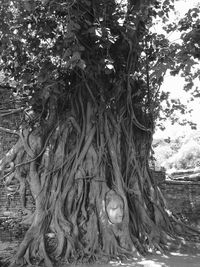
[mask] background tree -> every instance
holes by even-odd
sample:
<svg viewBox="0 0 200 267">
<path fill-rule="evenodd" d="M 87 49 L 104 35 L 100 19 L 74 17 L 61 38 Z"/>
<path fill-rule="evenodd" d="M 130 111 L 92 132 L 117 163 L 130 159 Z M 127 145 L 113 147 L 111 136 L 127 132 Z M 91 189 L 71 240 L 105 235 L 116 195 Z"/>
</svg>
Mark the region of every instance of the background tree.
<svg viewBox="0 0 200 267">
<path fill-rule="evenodd" d="M 200 156 L 200 142 L 199 131 L 195 131 L 189 135 L 184 135 L 180 136 L 177 138 L 160 139 L 154 140 L 153 145 L 154 152 L 155 154 L 155 158 L 156 162 L 155 163 L 158 170 L 162 167 L 163 167 L 168 171 L 183 169 L 199 168 Z"/>
<path fill-rule="evenodd" d="M 162 43 L 162 49 L 155 49 L 157 42 L 154 42 L 154 52 L 156 51 L 161 54 L 157 57 L 157 63 L 154 68 L 156 67 L 158 75 L 163 78 L 167 70 L 168 75 L 183 77 L 185 80 L 185 85 L 182 87 L 185 91 L 190 93 L 190 97 L 191 103 L 194 99 L 199 97 L 199 89 L 198 84 L 200 75 L 199 74 L 200 44 L 199 43 L 199 21 L 200 16 L 199 3 L 191 9 L 182 17 L 176 17 L 175 22 L 169 19 L 164 22 L 162 29 L 163 33 L 160 37 L 160 43 Z M 192 129 L 196 129 L 196 124 L 185 116 L 185 114 L 189 113 L 193 110 L 188 108 L 186 104 L 181 103 L 181 99 L 170 99 L 170 92 L 160 92 L 160 100 L 165 102 L 165 105 L 160 105 L 160 116 L 157 125 L 162 127 L 162 121 L 165 121 L 167 117 L 170 117 L 172 124 L 177 123 L 181 125 L 190 125 Z M 175 35 L 177 39 L 173 41 L 166 40 L 167 36 Z M 152 36 L 158 36 L 154 32 Z M 171 13 L 173 15 L 172 10 Z"/>
<path fill-rule="evenodd" d="M 30 226 L 10 266 L 43 260 L 46 266 L 52 266 L 52 261 L 65 260 L 93 260 L 104 257 L 116 257 L 131 256 L 136 250 L 143 254 L 151 249 L 164 249 L 171 233 L 175 232 L 169 212 L 165 208 L 163 198 L 154 181 L 148 165 L 155 120 L 159 113 L 159 96 L 158 92 L 166 67 L 159 66 L 163 49 L 163 44 L 167 40 L 162 36 L 149 34 L 148 29 L 151 25 L 153 16 L 161 15 L 166 20 L 170 1 L 165 1 L 161 4 L 157 1 L 107 1 L 83 0 L 75 1 L 55 0 L 31 1 L 3 0 L 0 8 L 1 30 L 1 65 L 5 77 L 4 82 L 12 83 L 12 87 L 8 87 L 18 100 L 15 107 L 21 113 L 17 129 L 6 129 L 3 125 L 0 130 L 16 134 L 19 138 L 17 142 L 1 161 L 1 175 L 7 187 L 15 179 L 20 185 L 23 208 L 28 215 L 26 221 Z M 26 209 L 24 197 L 26 183 L 29 187 L 35 202 L 35 210 L 33 214 Z M 2 109 L 2 116 L 6 116 L 10 113 Z M 154 52 L 153 44 L 161 39 L 156 48 Z M 51 232 L 54 237 L 49 239 L 47 234 Z"/>
</svg>

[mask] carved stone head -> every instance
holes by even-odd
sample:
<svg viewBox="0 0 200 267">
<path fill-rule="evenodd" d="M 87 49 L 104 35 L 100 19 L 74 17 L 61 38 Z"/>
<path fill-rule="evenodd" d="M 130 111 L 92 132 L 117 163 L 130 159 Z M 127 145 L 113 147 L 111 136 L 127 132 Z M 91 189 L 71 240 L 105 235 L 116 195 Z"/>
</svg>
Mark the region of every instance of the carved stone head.
<svg viewBox="0 0 200 267">
<path fill-rule="evenodd" d="M 114 224 L 117 224 L 122 222 L 123 221 L 124 213 L 124 202 L 121 196 L 117 194 L 114 190 L 110 190 L 106 195 L 105 203 L 106 207 L 106 211 L 110 222 Z"/>
</svg>

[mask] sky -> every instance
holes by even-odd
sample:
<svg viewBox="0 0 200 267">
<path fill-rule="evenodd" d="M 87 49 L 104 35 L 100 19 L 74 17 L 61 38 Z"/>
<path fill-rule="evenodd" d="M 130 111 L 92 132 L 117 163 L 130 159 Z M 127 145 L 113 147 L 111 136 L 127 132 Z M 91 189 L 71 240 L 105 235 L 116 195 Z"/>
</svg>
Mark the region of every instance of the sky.
<svg viewBox="0 0 200 267">
<path fill-rule="evenodd" d="M 182 103 L 187 105 L 191 109 L 193 109 L 192 113 L 187 115 L 187 118 L 192 120 L 193 122 L 197 124 L 197 130 L 200 130 L 200 98 L 196 98 L 194 101 L 190 101 L 191 95 L 183 90 L 184 84 L 184 79 L 179 76 L 172 76 L 168 73 L 164 76 L 164 81 L 160 89 L 166 92 L 170 92 L 170 98 L 179 98 Z M 157 129 L 154 135 L 154 138 L 175 138 L 183 134 L 187 135 L 191 133 L 191 129 L 189 125 L 185 126 L 181 126 L 177 124 L 171 125 L 170 119 L 164 124 L 166 128 L 164 131 Z M 199 4 L 200 6 L 200 0 L 179 0 L 175 2 L 175 6 L 176 14 L 169 17 L 173 22 L 177 17 L 182 17 L 189 9 L 195 7 Z M 169 40 L 173 42 L 179 42 L 179 33 L 175 32 L 169 35 Z M 162 32 L 159 22 L 155 28 L 156 32 Z M 195 82 L 197 83 L 193 86 L 199 86 L 199 82 Z"/>
</svg>

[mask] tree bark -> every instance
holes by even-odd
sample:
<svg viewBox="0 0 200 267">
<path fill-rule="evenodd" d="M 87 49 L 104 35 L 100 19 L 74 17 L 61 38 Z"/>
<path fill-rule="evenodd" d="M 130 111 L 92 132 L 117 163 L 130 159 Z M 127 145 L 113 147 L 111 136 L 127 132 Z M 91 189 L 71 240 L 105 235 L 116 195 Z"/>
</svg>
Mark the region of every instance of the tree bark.
<svg viewBox="0 0 200 267">
<path fill-rule="evenodd" d="M 61 259 L 67 262 L 79 260 L 90 261 L 105 258 L 131 257 L 139 251 L 142 255 L 151 249 L 164 249 L 164 243 L 168 234 L 173 232 L 173 227 L 161 196 L 148 170 L 148 162 L 149 146 L 147 142 L 151 142 L 151 135 L 148 131 L 144 131 L 136 126 L 134 120 L 129 121 L 126 117 L 118 119 L 108 108 L 103 111 L 90 102 L 80 99 L 78 101 L 81 113 L 71 113 L 56 125 L 48 123 L 47 130 L 43 131 L 36 128 L 32 133 L 24 135 L 25 140 L 19 139 L 18 143 L 8 153 L 1 162 L 1 173 L 6 176 L 9 168 L 10 181 L 16 178 L 20 183 L 22 190 L 25 182 L 29 184 L 31 192 L 35 202 L 35 212 L 29 215 L 31 219 L 31 224 L 10 266 L 15 266 L 26 263 L 33 263 L 37 261 L 44 261 L 46 266 L 50 266 Z M 27 143 L 30 147 L 27 151 Z"/>
</svg>

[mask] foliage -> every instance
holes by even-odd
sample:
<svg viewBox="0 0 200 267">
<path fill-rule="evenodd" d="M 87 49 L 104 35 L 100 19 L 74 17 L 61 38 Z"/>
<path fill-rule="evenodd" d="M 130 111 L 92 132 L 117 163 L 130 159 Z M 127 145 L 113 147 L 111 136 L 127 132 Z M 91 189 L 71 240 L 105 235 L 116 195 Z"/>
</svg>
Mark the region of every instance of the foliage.
<svg viewBox="0 0 200 267">
<path fill-rule="evenodd" d="M 158 169 L 162 167 L 163 167 L 167 170 L 174 169 L 185 169 L 194 168 L 199 166 L 200 158 L 200 147 L 199 132 L 195 132 L 188 136 L 180 136 L 179 138 L 173 139 L 163 140 L 163 139 L 155 141 L 153 145 L 154 149 L 154 155 L 156 162 L 156 166 Z"/>
<path fill-rule="evenodd" d="M 188 10 L 188 12 L 182 17 L 177 17 L 174 15 L 172 9 L 170 15 L 174 16 L 174 20 L 173 23 L 170 19 L 166 20 L 162 27 L 163 33 L 161 40 L 163 43 L 163 49 L 161 52 L 161 58 L 157 57 L 158 59 L 158 72 L 163 70 L 162 75 L 163 78 L 165 73 L 175 76 L 178 75 L 185 78 L 185 84 L 183 89 L 191 94 L 191 102 L 195 97 L 199 97 L 199 89 L 197 85 L 199 81 L 199 57 L 200 53 L 199 38 L 199 24 L 200 10 L 197 3 L 197 6 Z M 160 92 L 160 96 L 159 100 L 165 104 L 160 106 L 160 116 L 157 125 L 164 129 L 162 122 L 166 120 L 166 118 L 170 118 L 173 124 L 177 122 L 183 125 L 189 124 L 192 129 L 196 129 L 196 125 L 192 121 L 187 119 L 184 115 L 192 111 L 186 107 L 188 106 L 182 103 L 181 104 L 181 99 L 171 99 L 169 92 Z M 178 39 L 172 41 L 164 41 L 174 35 L 175 32 Z"/>
<path fill-rule="evenodd" d="M 34 108 L 41 111 L 45 101 L 50 93 L 59 94 L 65 93 L 66 80 L 70 81 L 68 85 L 69 90 L 75 90 L 72 73 L 76 71 L 85 79 L 95 80 L 100 72 L 104 77 L 104 83 L 102 87 L 109 88 L 109 93 L 104 91 L 104 97 L 108 103 L 113 102 L 113 97 L 119 93 L 112 88 L 120 88 L 124 81 L 134 90 L 135 97 L 145 109 L 154 109 L 154 117 L 158 115 L 156 111 L 158 92 L 164 74 L 169 66 L 162 64 L 167 52 L 166 47 L 169 42 L 163 35 L 155 34 L 148 34 L 148 29 L 151 25 L 152 17 L 160 16 L 166 22 L 168 13 L 173 6 L 169 1 L 165 1 L 161 4 L 156 0 L 153 8 L 149 9 L 147 17 L 143 20 L 140 15 L 126 14 L 126 5 L 117 4 L 116 10 L 114 1 L 110 1 L 106 8 L 101 8 L 97 2 L 94 7 L 89 1 L 80 1 L 80 8 L 74 0 L 67 4 L 63 1 L 27 1 L 4 1 L 1 7 L 1 33 L 2 69 L 5 74 L 4 83 L 10 82 L 12 78 L 17 82 L 17 93 L 31 96 Z M 131 70 L 134 66 L 128 65 L 134 58 L 138 60 L 138 64 L 133 76 Z M 91 94 L 102 94 L 95 83 Z M 94 9 L 98 11 L 96 20 L 91 20 L 91 13 Z M 91 76 L 91 68 L 95 73 L 95 77 Z M 125 75 L 130 72 L 129 82 Z M 135 1 L 136 9 L 140 1 Z M 144 2 L 143 9 L 148 4 Z M 164 96 L 163 92 L 160 99 Z M 92 50 L 88 50 L 89 46 Z"/>
<path fill-rule="evenodd" d="M 165 140 L 159 140 L 159 143 L 158 143 L 155 141 L 154 140 L 153 147 L 153 156 L 155 164 L 155 169 L 159 170 L 164 167 L 165 167 L 164 163 L 170 158 L 173 153 L 173 151 L 169 143 L 164 141 Z"/>
<path fill-rule="evenodd" d="M 173 1 L 153 1 L 153 7 L 149 11 L 148 18 L 145 22 L 139 21 L 131 15 L 126 17 L 126 4 L 119 5 L 114 13 L 114 1 L 110 3 L 105 11 L 110 13 L 105 19 L 103 13 L 98 14 L 100 21 L 96 21 L 95 25 L 88 18 L 83 22 L 78 12 L 72 10 L 76 5 L 76 0 L 70 3 L 51 1 L 36 1 L 32 4 L 29 0 L 19 1 L 3 1 L 1 8 L 1 34 L 2 68 L 5 74 L 4 84 L 13 78 L 17 84 L 17 91 L 19 95 L 28 95 L 32 97 L 31 104 L 41 112 L 45 100 L 51 92 L 57 94 L 65 92 L 65 85 L 66 79 L 73 79 L 73 75 L 69 75 L 73 69 L 83 70 L 84 76 L 94 79 L 91 75 L 91 69 L 95 67 L 96 73 L 104 73 L 105 83 L 109 83 L 110 92 L 114 86 L 120 87 L 120 80 L 126 80 L 124 76 L 125 65 L 127 73 L 129 66 L 125 64 L 130 59 L 125 51 L 137 48 L 129 47 L 131 38 L 135 38 L 134 27 L 138 27 L 137 32 L 138 43 L 136 56 L 139 60 L 136 71 L 129 81 L 131 87 L 136 87 L 135 95 L 141 99 L 146 109 L 153 111 L 155 121 L 159 116 L 161 110 L 164 114 L 163 119 L 171 117 L 173 122 L 179 121 L 178 117 L 173 115 L 174 111 L 178 109 L 183 115 L 188 108 L 176 99 L 170 101 L 168 93 L 159 91 L 166 71 L 170 69 L 172 75 L 180 74 L 186 78 L 185 90 L 192 90 L 192 94 L 197 97 L 199 93 L 197 88 L 192 88 L 194 79 L 200 77 L 198 68 L 193 68 L 198 64 L 199 56 L 198 30 L 199 20 L 199 11 L 198 7 L 189 10 L 187 14 L 177 22 L 171 23 L 169 15 L 173 12 Z M 154 26 L 154 18 L 159 18 L 163 21 L 166 35 L 147 31 Z M 90 44 L 86 40 L 91 36 L 95 44 L 92 53 L 92 62 L 86 62 L 86 52 Z M 181 42 L 170 43 L 166 36 L 175 31 L 181 32 Z M 82 14 L 93 9 L 89 1 L 81 1 Z M 105 93 L 105 98 L 112 102 L 113 96 L 118 93 L 114 91 L 109 95 Z M 116 50 L 123 45 L 123 51 L 115 55 Z M 159 104 L 164 101 L 167 103 L 167 108 Z M 189 123 L 185 119 L 182 124 Z M 111 23 L 114 18 L 115 23 Z M 83 34 L 80 32 L 84 28 Z M 73 87 L 71 82 L 69 87 Z M 191 122 L 191 127 L 195 126 Z"/>
<path fill-rule="evenodd" d="M 171 166 L 177 169 L 184 169 L 193 168 L 199 165 L 200 155 L 200 145 L 193 141 L 191 141 L 186 144 L 183 145 L 178 153 L 172 157 L 169 163 Z"/>
</svg>

